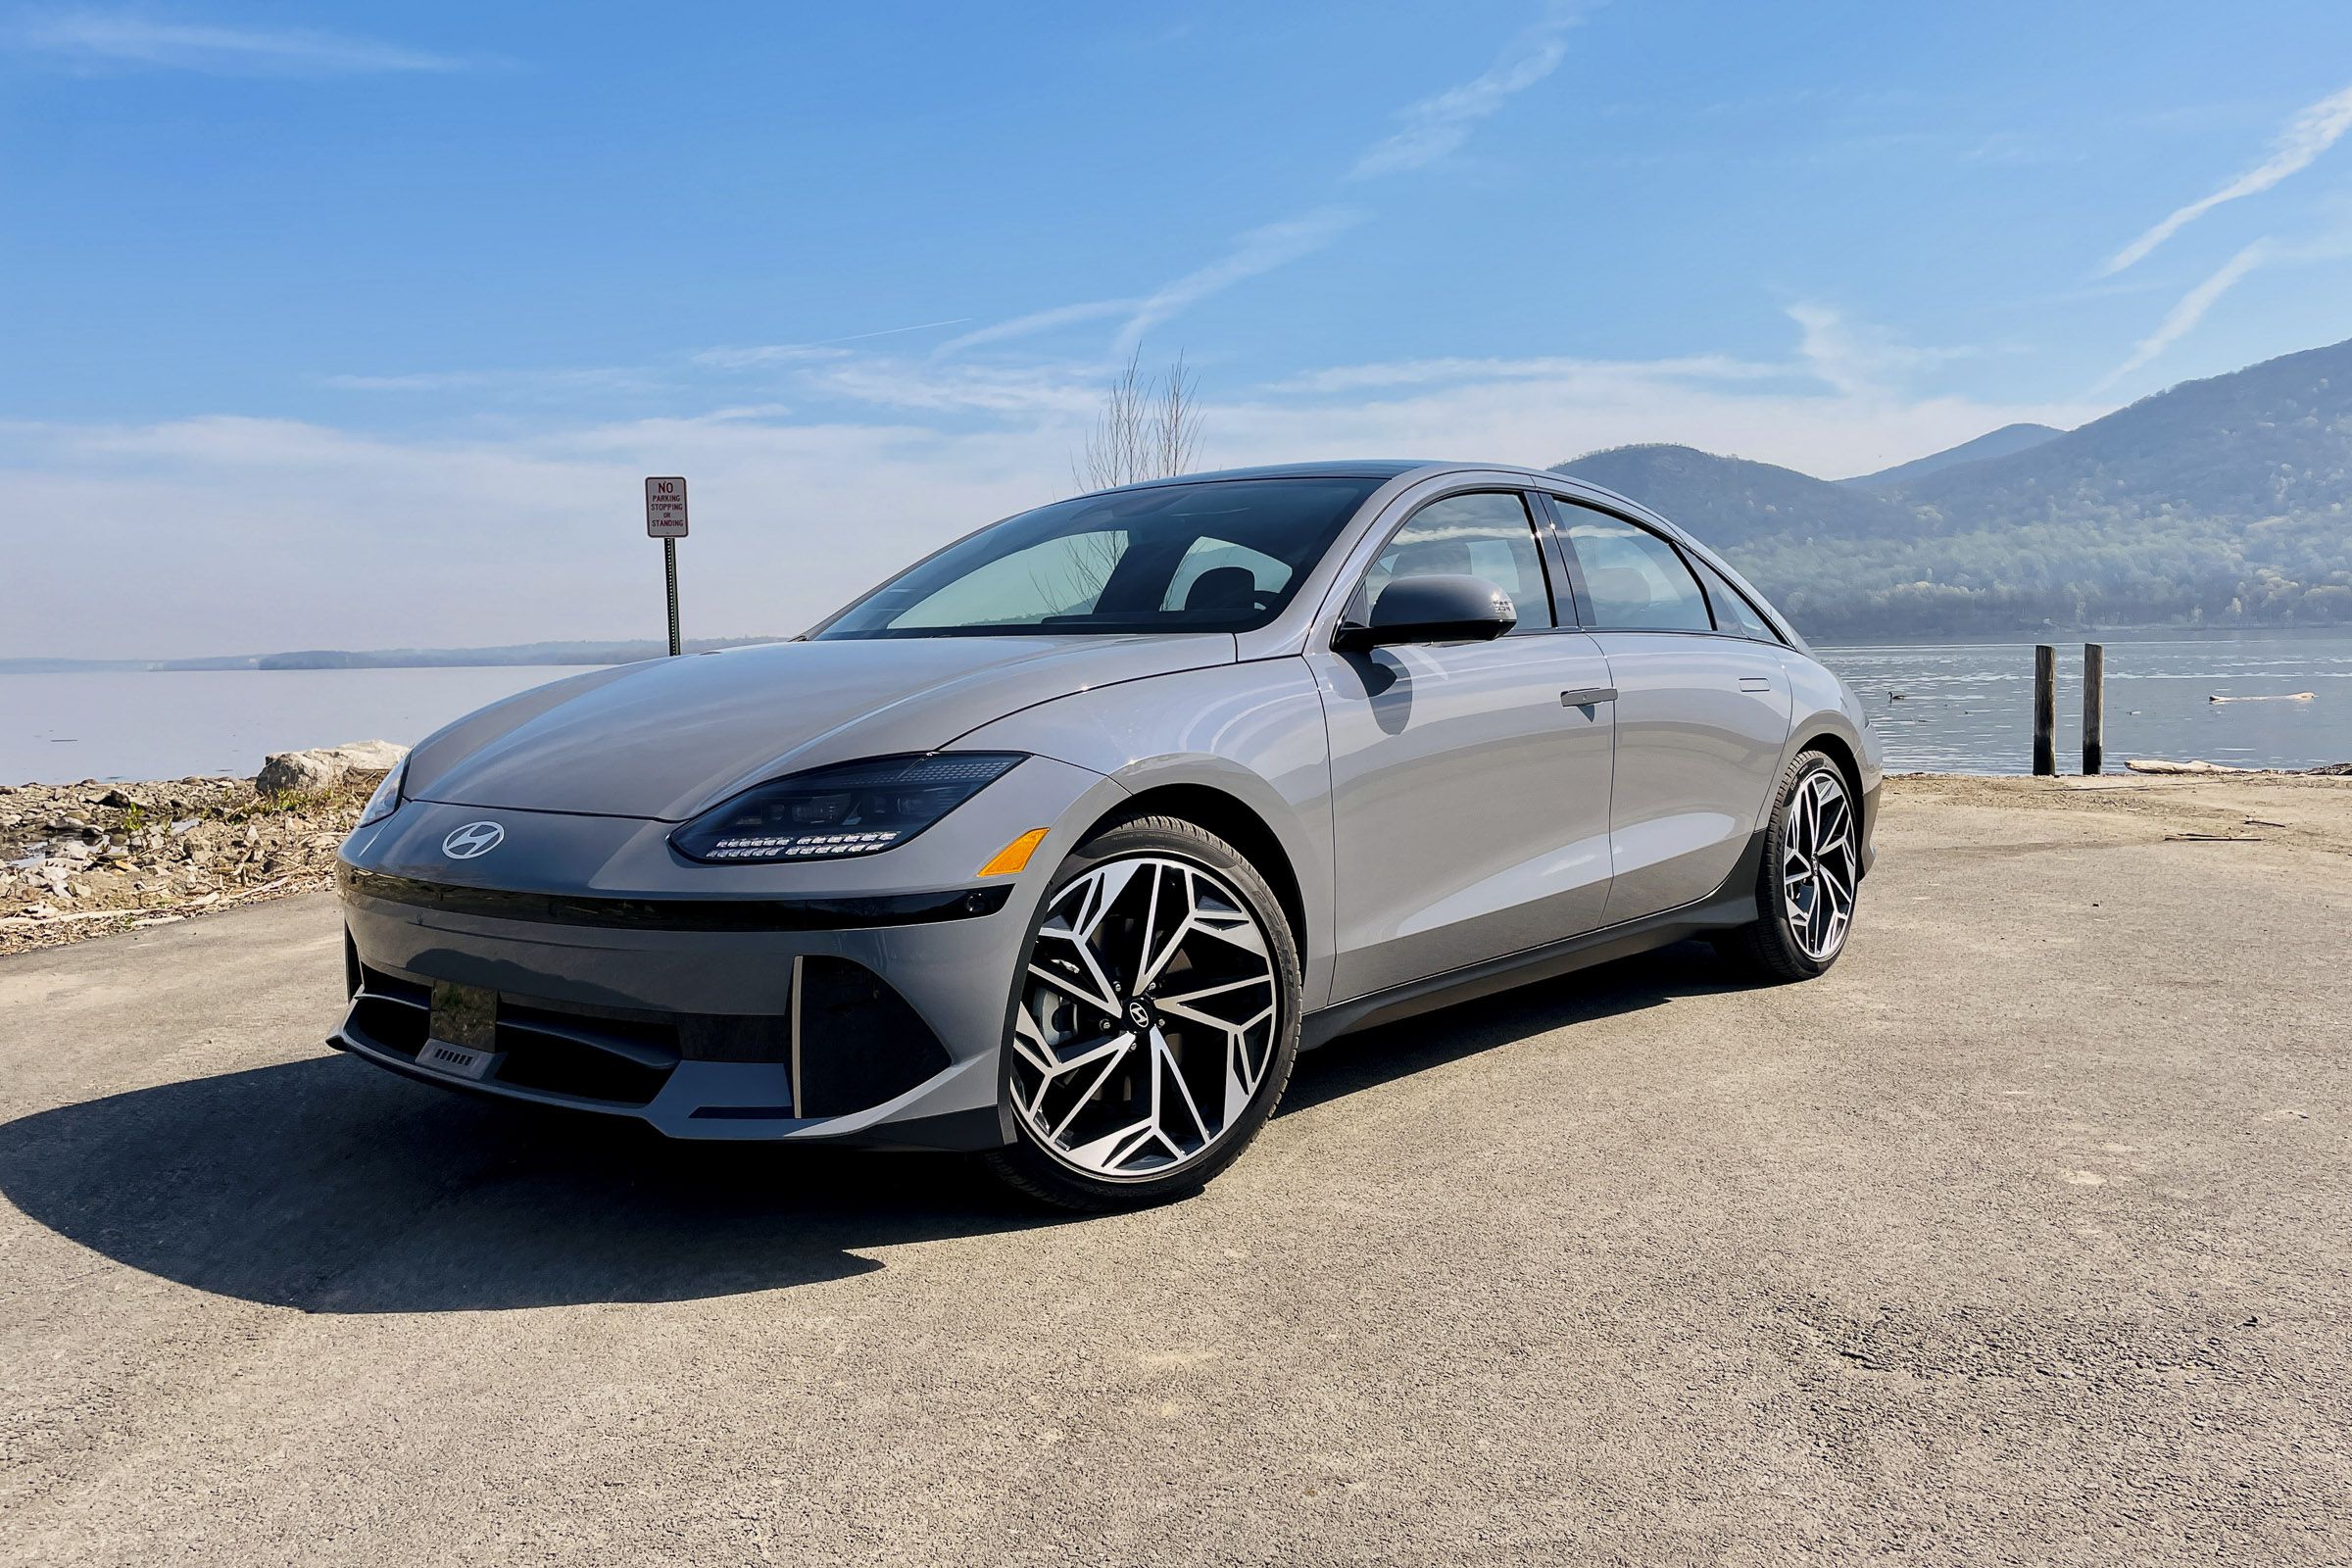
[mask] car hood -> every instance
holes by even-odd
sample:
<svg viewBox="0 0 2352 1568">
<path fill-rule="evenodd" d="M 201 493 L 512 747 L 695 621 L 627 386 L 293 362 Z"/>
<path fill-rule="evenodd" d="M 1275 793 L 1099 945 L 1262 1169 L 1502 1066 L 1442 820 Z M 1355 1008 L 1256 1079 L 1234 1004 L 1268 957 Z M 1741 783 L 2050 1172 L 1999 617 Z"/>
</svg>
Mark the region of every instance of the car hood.
<svg viewBox="0 0 2352 1568">
<path fill-rule="evenodd" d="M 1197 633 L 1171 636 L 968 637 L 794 642 L 635 663 L 561 680 L 488 707 L 428 737 L 411 756 L 406 797 L 457 805 L 684 820 L 751 785 L 781 774 L 857 758 L 932 750 L 1017 710 L 1089 688 L 1234 662 L 1237 646 L 1228 634 Z"/>
</svg>

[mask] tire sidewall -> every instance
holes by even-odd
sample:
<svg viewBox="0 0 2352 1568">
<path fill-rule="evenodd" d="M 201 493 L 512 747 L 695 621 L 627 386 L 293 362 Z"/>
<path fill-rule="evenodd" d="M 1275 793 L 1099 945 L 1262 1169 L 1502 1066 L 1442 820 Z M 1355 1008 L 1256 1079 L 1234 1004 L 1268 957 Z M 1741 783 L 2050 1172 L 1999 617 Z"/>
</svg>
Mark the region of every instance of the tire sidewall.
<svg viewBox="0 0 2352 1568">
<path fill-rule="evenodd" d="M 1278 1105 L 1296 1058 L 1301 1029 L 1302 982 L 1295 937 L 1278 900 L 1254 865 L 1217 836 L 1181 819 L 1146 816 L 1111 823 L 1078 844 L 1056 868 L 1023 934 L 1004 1008 L 998 1077 L 1000 1116 L 1009 1142 L 993 1156 L 1017 1186 L 1056 1202 L 1086 1208 L 1137 1206 L 1196 1191 L 1241 1156 Z M 1162 1177 L 1122 1181 L 1090 1176 L 1043 1150 L 1012 1102 L 1012 1021 L 1027 990 L 1027 964 L 1039 932 L 1060 895 L 1072 883 L 1107 861 L 1142 855 L 1189 862 L 1213 875 L 1246 900 L 1272 949 L 1277 981 L 1277 1027 L 1264 1080 L 1254 1101 L 1205 1158 Z"/>
</svg>

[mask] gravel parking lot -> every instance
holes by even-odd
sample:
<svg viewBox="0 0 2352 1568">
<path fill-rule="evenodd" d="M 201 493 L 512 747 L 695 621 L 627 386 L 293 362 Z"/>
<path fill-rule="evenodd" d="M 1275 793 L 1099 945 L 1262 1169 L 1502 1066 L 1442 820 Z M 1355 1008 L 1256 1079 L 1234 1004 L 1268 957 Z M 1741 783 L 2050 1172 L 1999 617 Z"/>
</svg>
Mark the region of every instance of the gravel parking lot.
<svg viewBox="0 0 2352 1568">
<path fill-rule="evenodd" d="M 1897 780 L 1852 949 L 1828 978 L 1795 988 L 1741 989 L 1691 947 L 1351 1038 L 1306 1059 L 1260 1146 L 1200 1199 L 1147 1213 L 1075 1221 L 1025 1210 L 956 1160 L 667 1146 L 625 1129 L 445 1097 L 324 1051 L 341 973 L 332 903 L 317 895 L 0 963 L 0 1558 L 16 1562 L 1771 1562 L 1811 1557 L 2081 1563 L 2345 1563 L 2352 1544 L 2352 782 L 2056 785 Z"/>
</svg>

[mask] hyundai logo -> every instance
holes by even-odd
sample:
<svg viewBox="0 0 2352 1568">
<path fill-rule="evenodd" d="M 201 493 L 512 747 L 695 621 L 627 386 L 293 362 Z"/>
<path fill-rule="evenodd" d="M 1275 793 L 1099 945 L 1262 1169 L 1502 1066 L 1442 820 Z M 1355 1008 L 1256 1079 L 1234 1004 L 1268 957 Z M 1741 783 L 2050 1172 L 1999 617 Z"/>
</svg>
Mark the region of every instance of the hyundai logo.
<svg viewBox="0 0 2352 1568">
<path fill-rule="evenodd" d="M 504 827 L 494 821 L 482 820 L 464 825 L 454 830 L 443 840 L 444 855 L 453 859 L 469 859 L 483 855 L 496 848 L 504 839 Z"/>
<path fill-rule="evenodd" d="M 1139 1029 L 1149 1028 L 1152 1021 L 1152 1011 L 1148 1004 L 1140 1000 L 1131 1000 L 1126 1010 L 1131 1022 Z"/>
</svg>

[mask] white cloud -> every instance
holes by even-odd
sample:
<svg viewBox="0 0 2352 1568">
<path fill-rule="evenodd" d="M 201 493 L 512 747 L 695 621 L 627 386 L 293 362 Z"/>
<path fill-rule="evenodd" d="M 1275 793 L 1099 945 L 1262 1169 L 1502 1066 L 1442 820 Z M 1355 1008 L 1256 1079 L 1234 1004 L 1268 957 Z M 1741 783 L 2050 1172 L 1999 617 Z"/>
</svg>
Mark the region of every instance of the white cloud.
<svg viewBox="0 0 2352 1568">
<path fill-rule="evenodd" d="M 1364 218 L 1362 212 L 1329 206 L 1295 219 L 1267 224 L 1241 235 L 1221 258 L 1159 288 L 1140 302 L 1121 327 L 1112 347 L 1113 359 L 1124 360 L 1151 329 L 1203 300 L 1242 281 L 1268 272 L 1319 250 Z"/>
<path fill-rule="evenodd" d="M 1982 351 L 1974 347 L 1925 348 L 1905 343 L 1882 327 L 1848 320 L 1841 311 L 1819 303 L 1801 303 L 1788 307 L 1786 314 L 1800 327 L 1799 356 L 1813 376 L 1847 396 L 1886 395 L 1918 373 L 1954 361 L 1979 357 Z"/>
<path fill-rule="evenodd" d="M 391 647 L 660 634 L 657 555 L 643 542 L 640 483 L 647 472 L 687 472 L 694 480 L 698 526 L 680 561 L 688 632 L 697 635 L 795 632 L 899 566 L 974 525 L 1069 492 L 1069 459 L 1090 426 L 1099 393 L 1091 365 L 991 368 L 859 357 L 808 369 L 808 389 L 909 412 L 869 421 L 795 422 L 777 406 L 727 407 L 703 416 L 588 423 L 502 437 L 395 438 L 297 421 L 219 416 L 141 425 L 0 424 L 0 518 L 70 521 L 78 553 L 107 564 L 105 595 L 31 599 L 0 622 L 0 655 L 179 656 L 301 647 Z M 1468 359 L 1344 367 L 1206 406 L 1204 463 L 1215 466 L 1345 456 L 1458 456 L 1544 466 L 1601 446 L 1675 441 L 1829 474 L 1870 471 L 2023 419 L 2072 426 L 2106 411 L 2105 404 L 1997 404 L 1827 388 L 1795 362 L 1780 366 L 1699 357 L 1644 362 Z M 501 585 L 487 621 L 481 597 L 448 592 L 461 579 Z"/>
<path fill-rule="evenodd" d="M 2145 367 L 2191 330 L 2224 294 L 2267 258 L 2270 247 L 2268 240 L 2259 240 L 2243 249 L 2176 303 L 2154 331 L 2137 345 L 2131 356 L 2096 383 L 2091 391 L 2099 392 Z"/>
<path fill-rule="evenodd" d="M 930 330 L 965 323 L 970 318 L 957 318 L 851 334 L 812 342 L 773 345 L 722 346 L 699 352 L 691 356 L 693 363 L 716 368 L 742 368 L 840 357 L 839 345 Z"/>
<path fill-rule="evenodd" d="M 933 353 L 942 358 L 972 347 L 1029 336 L 1063 326 L 1127 315 L 1135 310 L 1139 302 L 1130 298 L 1086 302 L 1046 309 L 988 325 L 944 342 Z"/>
<path fill-rule="evenodd" d="M 21 39 L 32 48 L 79 65 L 142 66 L 227 74 L 330 75 L 383 73 L 435 73 L 466 69 L 467 62 L 375 40 L 310 29 L 254 29 L 164 22 L 133 14 L 79 11 L 34 20 L 22 28 Z"/>
<path fill-rule="evenodd" d="M 720 346 L 699 351 L 690 356 L 690 363 L 714 369 L 745 369 L 820 362 L 850 357 L 850 350 L 808 344 L 760 345 Z"/>
<path fill-rule="evenodd" d="M 1509 98 L 1543 80 L 1556 69 L 1566 54 L 1566 33 L 1580 21 L 1583 7 L 1554 1 L 1540 22 L 1508 45 L 1491 68 L 1478 77 L 1407 107 L 1396 116 L 1403 127 L 1367 150 L 1350 171 L 1350 178 L 1362 179 L 1420 169 L 1450 155 L 1465 144 L 1478 122 L 1497 112 Z"/>
<path fill-rule="evenodd" d="M 1722 356 L 1693 356 L 1645 362 L 1597 361 L 1571 357 L 1498 358 L 1444 358 L 1328 368 L 1284 378 L 1260 388 L 1261 393 L 1322 395 L 1389 388 L 1522 379 L 1556 379 L 1638 369 L 1658 376 L 1712 380 L 1752 380 L 1791 375 L 1791 366 L 1745 362 Z"/>
<path fill-rule="evenodd" d="M 2111 275 L 2137 263 L 2184 225 L 2226 202 L 2267 190 L 2309 166 L 2352 128 L 2352 86 L 2303 109 L 2274 142 L 2269 157 L 2215 191 L 2173 212 L 2112 257 L 2101 270 L 2100 275 Z"/>
<path fill-rule="evenodd" d="M 1207 297 L 1317 251 L 1368 215 L 1346 207 L 1325 206 L 1296 218 L 1264 225 L 1238 236 L 1223 256 L 1139 299 L 1104 299 L 1040 310 L 986 326 L 940 345 L 939 357 L 1115 316 L 1124 318 L 1107 359 L 1122 363 L 1151 330 Z M 1580 0 L 1548 0 L 1541 20 L 1506 47 L 1493 67 L 1473 80 L 1408 106 L 1397 115 L 1404 127 L 1366 150 L 1348 176 L 1358 179 L 1422 168 L 1461 148 L 1479 122 L 1495 113 L 1511 97 L 1550 75 L 1564 58 L 1567 32 L 1579 22 L 1586 7 Z"/>
</svg>

